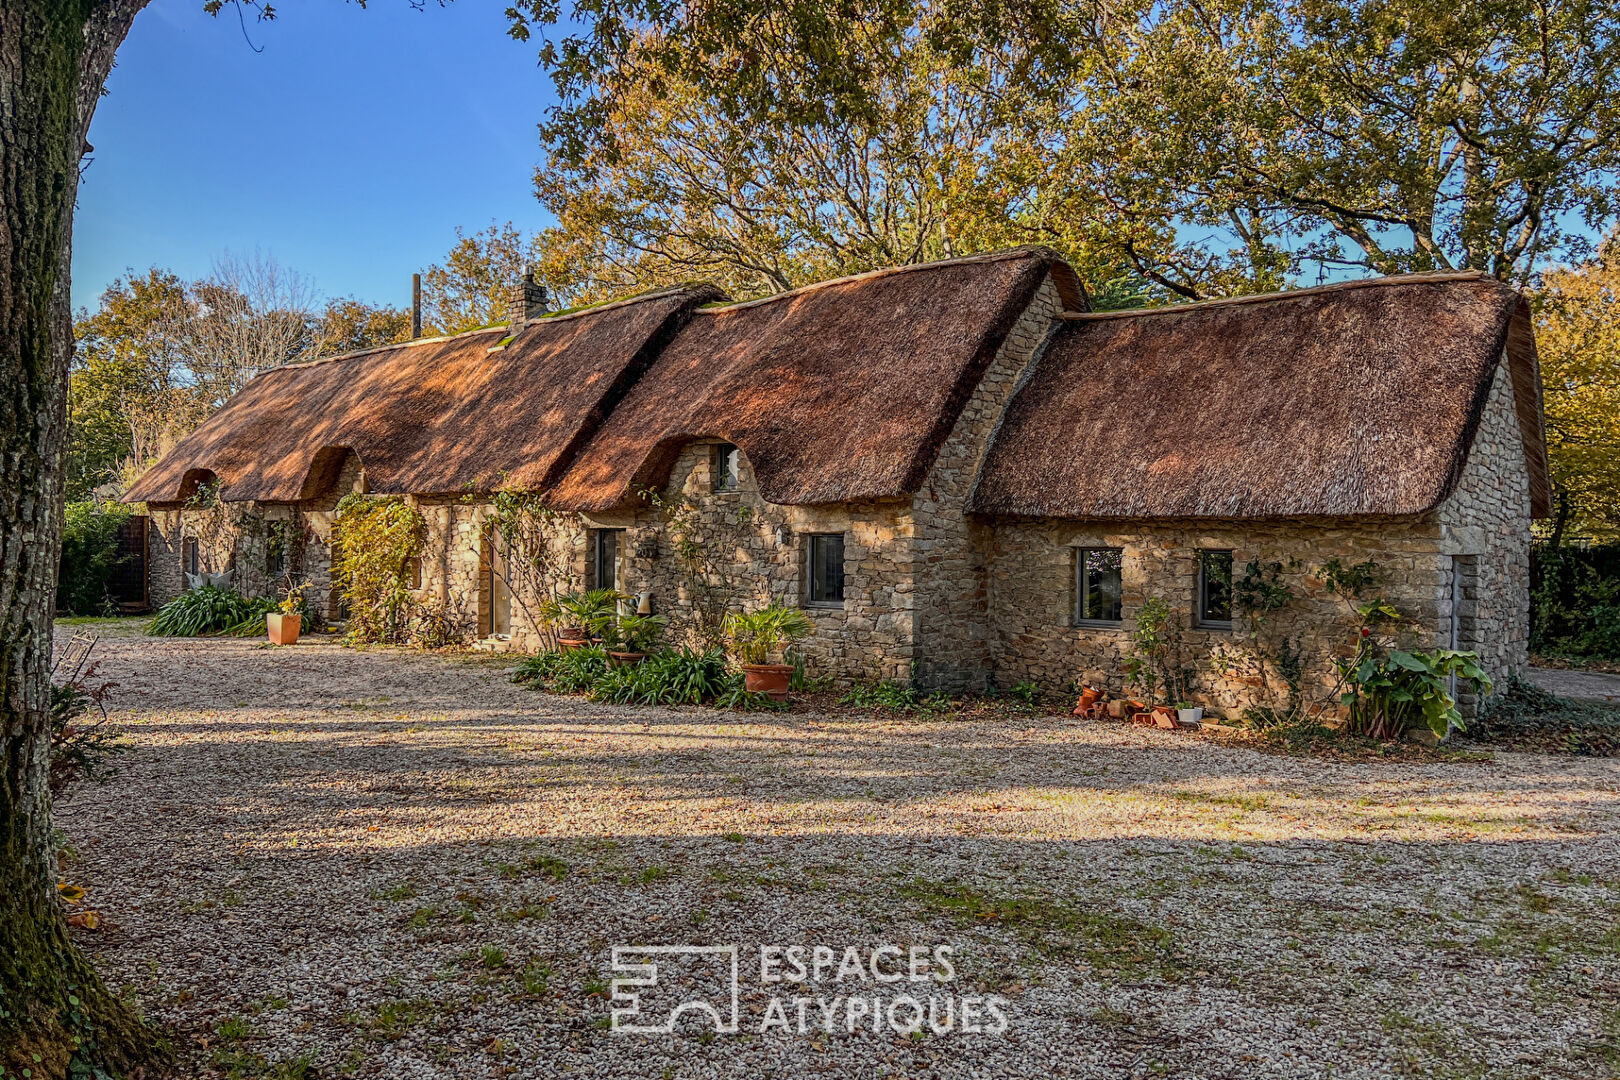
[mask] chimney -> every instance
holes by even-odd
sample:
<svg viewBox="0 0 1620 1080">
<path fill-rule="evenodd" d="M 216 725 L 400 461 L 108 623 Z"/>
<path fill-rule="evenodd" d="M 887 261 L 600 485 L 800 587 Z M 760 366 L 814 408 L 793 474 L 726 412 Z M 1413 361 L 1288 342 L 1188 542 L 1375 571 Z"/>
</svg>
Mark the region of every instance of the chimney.
<svg viewBox="0 0 1620 1080">
<path fill-rule="evenodd" d="M 508 305 L 508 327 L 513 333 L 528 320 L 544 314 L 548 311 L 547 290 L 535 280 L 535 273 L 533 265 L 525 265 L 520 283 L 513 288 Z"/>
<path fill-rule="evenodd" d="M 422 337 L 422 330 L 421 277 L 420 273 L 414 273 L 412 285 L 411 332 L 411 339 L 416 339 Z"/>
</svg>

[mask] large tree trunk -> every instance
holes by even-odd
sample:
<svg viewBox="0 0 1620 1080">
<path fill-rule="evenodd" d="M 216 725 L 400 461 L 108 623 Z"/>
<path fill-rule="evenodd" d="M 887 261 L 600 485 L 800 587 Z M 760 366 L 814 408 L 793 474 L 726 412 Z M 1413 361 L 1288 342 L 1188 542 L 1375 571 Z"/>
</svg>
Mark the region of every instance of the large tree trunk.
<svg viewBox="0 0 1620 1080">
<path fill-rule="evenodd" d="M 57 904 L 48 785 L 48 670 L 62 509 L 66 379 L 72 348 L 69 278 L 72 214 L 86 132 L 116 51 L 145 0 L 0 0 L 0 370 L 0 1063 L 6 1076 L 60 1077 L 89 1065 L 120 1076 L 136 1073 L 153 1058 L 153 1038 L 124 1005 L 109 995 L 84 955 L 70 941 Z"/>
</svg>

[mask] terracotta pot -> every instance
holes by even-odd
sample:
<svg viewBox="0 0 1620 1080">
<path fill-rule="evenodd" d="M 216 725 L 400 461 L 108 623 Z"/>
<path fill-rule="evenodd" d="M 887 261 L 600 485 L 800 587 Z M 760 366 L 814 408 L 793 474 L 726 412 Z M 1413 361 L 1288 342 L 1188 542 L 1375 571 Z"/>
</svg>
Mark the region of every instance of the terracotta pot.
<svg viewBox="0 0 1620 1080">
<path fill-rule="evenodd" d="M 1131 718 L 1134 723 L 1146 726 L 1155 726 L 1156 723 L 1154 713 L 1147 711 L 1136 711 L 1131 714 Z"/>
<path fill-rule="evenodd" d="M 278 645 L 292 645 L 298 640 L 301 628 L 301 615 L 273 612 L 266 615 L 268 637 L 271 643 Z"/>
<path fill-rule="evenodd" d="M 745 677 L 745 687 L 748 691 L 768 693 L 775 700 L 785 700 L 788 693 L 791 676 L 794 670 L 791 665 L 771 664 L 754 665 L 750 664 L 740 665 Z"/>
<path fill-rule="evenodd" d="M 558 641 L 559 649 L 564 652 L 573 651 L 587 646 L 591 643 L 585 638 L 572 638 L 560 637 Z"/>
<path fill-rule="evenodd" d="M 588 641 L 590 636 L 585 627 L 576 625 L 558 626 L 556 631 L 559 641 Z"/>
<path fill-rule="evenodd" d="M 646 657 L 647 653 L 628 651 L 623 652 L 610 650 L 608 654 L 611 662 L 616 666 L 630 666 L 641 663 Z"/>
<path fill-rule="evenodd" d="M 1174 730 L 1176 726 L 1176 712 L 1173 708 L 1165 706 L 1155 706 L 1152 711 L 1153 722 L 1157 727 L 1168 730 Z"/>
</svg>

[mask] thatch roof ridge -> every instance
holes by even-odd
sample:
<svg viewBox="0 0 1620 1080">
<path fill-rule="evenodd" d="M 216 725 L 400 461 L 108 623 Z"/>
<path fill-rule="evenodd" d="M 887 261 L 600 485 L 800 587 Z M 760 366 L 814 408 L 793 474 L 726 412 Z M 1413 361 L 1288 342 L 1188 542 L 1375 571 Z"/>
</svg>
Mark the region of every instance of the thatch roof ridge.
<svg viewBox="0 0 1620 1080">
<path fill-rule="evenodd" d="M 1053 269 L 1060 265 L 1068 272 L 1066 276 L 1079 291 L 1084 304 L 1084 292 L 1067 261 L 1054 249 L 1044 245 L 1022 245 L 990 251 L 924 262 L 885 267 L 818 281 L 766 296 L 701 308 L 697 313 L 709 315 L 752 308 L 798 297 L 830 287 L 847 285 L 890 276 L 974 264 L 1037 257 L 1047 260 Z"/>
<path fill-rule="evenodd" d="M 1417 284 L 1480 280 L 1488 277 L 1483 271 L 1471 269 L 1462 271 L 1438 271 L 1358 279 L 1302 288 L 1215 298 L 1161 306 L 1093 312 L 1065 311 L 1059 316 L 1067 321 L 1082 322 L 1172 314 L 1182 314 L 1229 306 L 1303 299 L 1323 294 L 1361 289 Z M 1512 288 L 1503 284 L 1504 289 Z"/>
<path fill-rule="evenodd" d="M 574 310 L 544 314 L 524 320 L 521 327 L 526 327 L 540 323 L 556 323 L 610 311 L 634 304 L 653 301 L 684 294 L 703 294 L 716 296 L 722 301 L 730 298 L 719 287 L 704 281 L 690 281 L 667 287 L 660 287 L 612 300 L 582 306 Z M 509 324 L 505 324 L 509 332 L 513 329 Z M 699 303 L 713 303 L 711 299 Z"/>
</svg>

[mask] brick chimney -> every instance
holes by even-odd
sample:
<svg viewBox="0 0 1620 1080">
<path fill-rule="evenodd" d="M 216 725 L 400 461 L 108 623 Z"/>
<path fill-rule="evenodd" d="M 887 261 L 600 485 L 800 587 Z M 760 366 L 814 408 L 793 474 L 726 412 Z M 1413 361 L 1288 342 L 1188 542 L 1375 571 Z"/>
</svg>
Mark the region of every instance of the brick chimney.
<svg viewBox="0 0 1620 1080">
<path fill-rule="evenodd" d="M 545 314 L 549 310 L 548 303 L 547 290 L 535 280 L 534 266 L 525 265 L 520 283 L 512 291 L 508 306 L 508 327 L 514 331 L 522 326 L 526 320 Z"/>
</svg>

